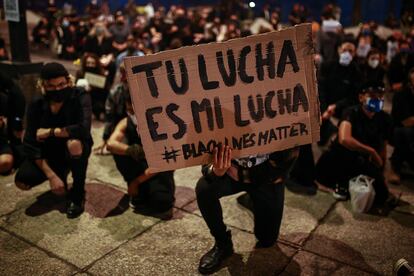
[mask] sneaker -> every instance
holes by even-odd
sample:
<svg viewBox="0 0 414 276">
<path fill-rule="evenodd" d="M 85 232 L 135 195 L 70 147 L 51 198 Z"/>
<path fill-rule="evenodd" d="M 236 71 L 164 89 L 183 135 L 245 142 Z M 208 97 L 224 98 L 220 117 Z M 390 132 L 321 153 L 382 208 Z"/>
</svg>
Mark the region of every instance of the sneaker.
<svg viewBox="0 0 414 276">
<path fill-rule="evenodd" d="M 130 208 L 134 209 L 132 210 L 137 210 L 141 209 L 145 207 L 145 200 L 141 197 L 130 197 L 129 204 Z"/>
<path fill-rule="evenodd" d="M 399 259 L 394 265 L 393 270 L 393 275 L 398 276 L 410 276 L 414 275 L 414 269 L 408 262 L 408 261 L 402 258 L 403 259 Z"/>
<path fill-rule="evenodd" d="M 345 188 L 339 187 L 337 186 L 333 193 L 333 197 L 337 200 L 342 201 L 346 201 L 348 199 L 349 195 L 348 190 L 344 189 Z"/>
</svg>

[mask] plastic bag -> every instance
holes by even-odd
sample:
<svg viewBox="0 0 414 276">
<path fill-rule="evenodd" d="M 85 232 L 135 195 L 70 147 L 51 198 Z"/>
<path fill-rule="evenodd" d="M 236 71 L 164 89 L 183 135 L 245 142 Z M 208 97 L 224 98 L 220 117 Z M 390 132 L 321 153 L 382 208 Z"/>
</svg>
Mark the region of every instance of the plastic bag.
<svg viewBox="0 0 414 276">
<path fill-rule="evenodd" d="M 359 213 L 368 212 L 371 207 L 374 201 L 375 197 L 375 191 L 373 185 L 374 179 L 368 176 L 364 175 L 360 175 L 349 180 L 349 191 L 351 199 L 351 203 L 353 211 Z"/>
</svg>

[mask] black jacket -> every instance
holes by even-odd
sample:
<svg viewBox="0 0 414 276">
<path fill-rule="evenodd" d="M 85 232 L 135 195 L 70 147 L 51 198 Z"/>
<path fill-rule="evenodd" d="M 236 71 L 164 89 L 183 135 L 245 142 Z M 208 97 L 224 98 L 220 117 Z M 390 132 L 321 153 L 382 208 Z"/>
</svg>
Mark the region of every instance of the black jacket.
<svg viewBox="0 0 414 276">
<path fill-rule="evenodd" d="M 90 132 L 91 128 L 91 102 L 90 95 L 82 90 L 73 87 L 73 92 L 64 102 L 63 106 L 57 114 L 52 114 L 49 104 L 44 97 L 35 98 L 28 108 L 27 117 L 27 125 L 24 140 L 25 151 L 29 159 L 39 159 L 44 158 L 42 151 L 43 148 L 48 146 L 48 144 L 53 145 L 53 139 L 59 139 L 57 138 L 48 138 L 43 142 L 38 142 L 36 138 L 36 133 L 39 128 L 65 128 L 69 135 L 68 139 L 78 139 L 91 146 L 93 142 Z"/>
</svg>

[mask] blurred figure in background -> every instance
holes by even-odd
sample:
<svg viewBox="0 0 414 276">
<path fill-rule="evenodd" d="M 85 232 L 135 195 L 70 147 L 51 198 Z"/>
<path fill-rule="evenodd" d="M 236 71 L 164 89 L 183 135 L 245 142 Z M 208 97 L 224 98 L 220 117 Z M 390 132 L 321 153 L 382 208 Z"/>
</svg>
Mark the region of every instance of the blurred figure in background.
<svg viewBox="0 0 414 276">
<path fill-rule="evenodd" d="M 94 54 L 88 53 L 83 56 L 81 63 L 81 70 L 77 72 L 76 78 L 78 83 L 81 78 L 87 81 L 86 85 L 86 90 L 90 93 L 92 101 L 92 111 L 95 118 L 102 121 L 104 120 L 105 104 L 106 99 L 108 95 L 109 87 L 107 80 L 107 73 L 101 65 L 100 62 L 99 57 Z"/>
<path fill-rule="evenodd" d="M 394 184 L 400 184 L 400 176 L 403 163 L 407 162 L 410 167 L 414 170 L 414 68 L 411 68 L 408 75 L 408 82 L 404 89 L 394 95 L 392 103 L 392 116 L 395 124 L 393 136 L 393 140 L 394 150 L 390 160 L 391 162 L 391 169 L 388 181 Z"/>
<path fill-rule="evenodd" d="M 7 175 L 12 173 L 13 169 L 17 169 L 21 163 L 24 156 L 22 144 L 23 126 L 23 120 L 25 111 L 26 103 L 23 93 L 17 85 L 8 77 L 4 73 L 0 72 L 0 175 Z"/>
</svg>

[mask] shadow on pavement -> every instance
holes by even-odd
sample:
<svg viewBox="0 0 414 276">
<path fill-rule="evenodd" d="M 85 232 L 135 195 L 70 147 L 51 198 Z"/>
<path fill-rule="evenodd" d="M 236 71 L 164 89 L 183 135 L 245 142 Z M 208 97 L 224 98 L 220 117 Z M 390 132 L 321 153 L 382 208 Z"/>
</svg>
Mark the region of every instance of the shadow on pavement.
<svg viewBox="0 0 414 276">
<path fill-rule="evenodd" d="M 25 214 L 32 217 L 43 215 L 52 211 L 56 210 L 60 212 L 61 213 L 65 213 L 66 209 L 66 201 L 64 197 L 61 197 L 57 196 L 50 191 L 48 191 L 38 196 L 37 195 L 36 201 L 25 210 Z"/>
<path fill-rule="evenodd" d="M 276 246 L 270 248 L 264 249 L 254 249 L 249 255 L 247 261 L 243 262 L 243 256 L 237 253 L 235 254 L 225 262 L 222 268 L 227 268 L 230 275 L 279 275 L 285 268 L 288 264 L 295 267 L 295 271 L 300 272 L 300 268 L 298 264 L 292 260 L 283 252 L 278 245 L 274 245 Z M 296 274 L 299 275 L 300 273 Z"/>
<path fill-rule="evenodd" d="M 375 274 L 379 274 L 379 272 L 377 271 L 366 262 L 362 253 L 356 250 L 347 244 L 339 240 L 329 238 L 323 235 L 313 234 L 307 242 L 305 246 L 307 251 L 315 253 L 318 255 L 323 256 L 329 259 L 334 259 L 357 267 L 365 271 Z"/>
<path fill-rule="evenodd" d="M 86 191 L 85 212 L 89 213 L 92 217 L 103 218 L 120 215 L 124 213 L 129 208 L 128 197 L 125 193 L 107 185 L 96 183 L 88 183 L 85 187 Z M 56 210 L 64 214 L 66 210 L 67 200 L 63 197 L 59 197 L 55 195 L 50 191 L 48 191 L 36 197 L 36 201 L 25 210 L 25 214 L 32 217 L 40 216 L 53 211 Z"/>
</svg>

